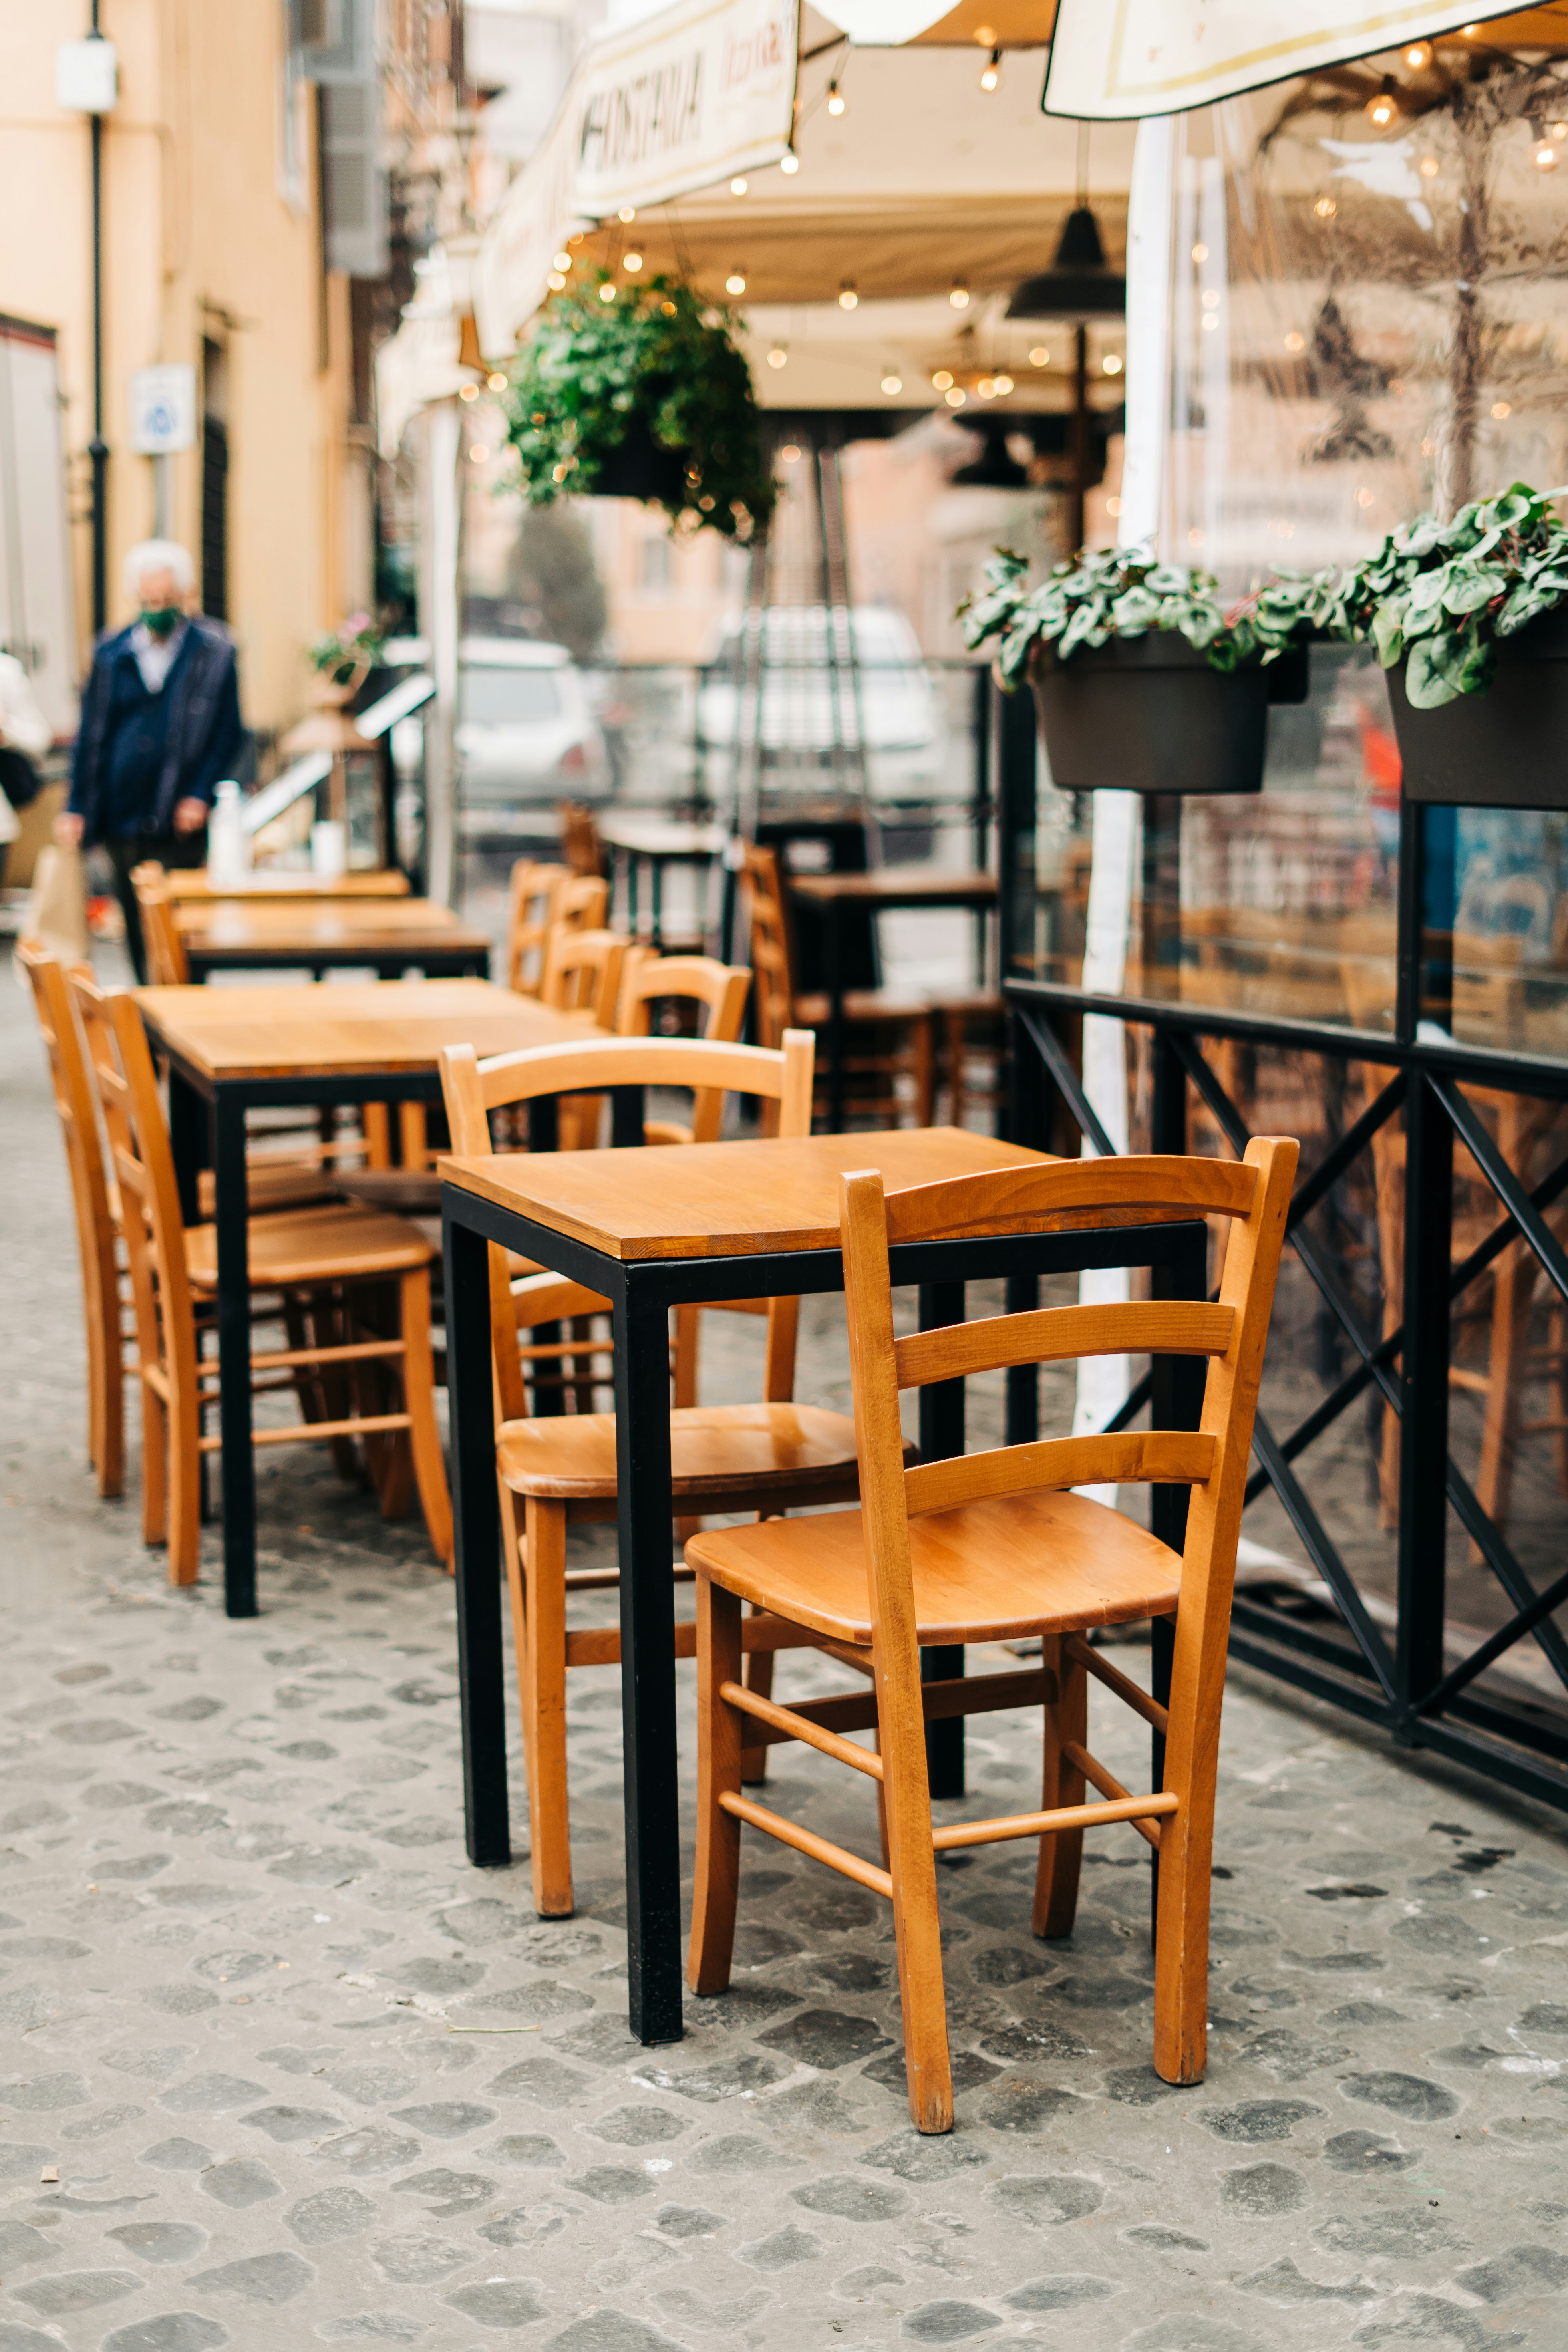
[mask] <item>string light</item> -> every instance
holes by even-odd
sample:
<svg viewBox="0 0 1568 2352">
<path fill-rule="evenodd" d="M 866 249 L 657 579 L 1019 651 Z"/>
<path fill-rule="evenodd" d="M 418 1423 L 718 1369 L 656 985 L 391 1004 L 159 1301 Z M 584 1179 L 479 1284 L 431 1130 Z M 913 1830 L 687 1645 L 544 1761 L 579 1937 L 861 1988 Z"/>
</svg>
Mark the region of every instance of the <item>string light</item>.
<svg viewBox="0 0 1568 2352">
<path fill-rule="evenodd" d="M 635 274 L 640 271 L 644 265 L 644 256 L 639 252 L 628 250 L 623 257 L 623 266 L 627 272 Z"/>
<path fill-rule="evenodd" d="M 1285 347 L 1288 352 L 1298 354 L 1305 349 L 1306 338 L 1298 331 L 1292 331 L 1285 336 Z"/>
<path fill-rule="evenodd" d="M 1337 202 L 1331 195 L 1324 194 L 1316 199 L 1313 211 L 1320 219 L 1327 220 L 1334 218 L 1337 214 Z"/>
<path fill-rule="evenodd" d="M 1430 63 L 1432 55 L 1431 47 L 1422 41 L 1408 47 L 1405 54 L 1405 64 L 1413 69 L 1419 70 Z"/>
<path fill-rule="evenodd" d="M 1042 345 L 1032 348 L 1028 355 L 1031 366 L 1043 369 L 1049 363 L 1049 349 Z"/>
<path fill-rule="evenodd" d="M 1120 354 L 1113 352 L 1105 354 L 1101 361 L 1102 371 L 1109 375 L 1117 375 L 1122 371 L 1123 362 Z"/>
<path fill-rule="evenodd" d="M 493 393 L 500 393 L 508 390 L 510 379 L 504 373 L 498 371 L 490 373 L 487 378 L 487 387 Z"/>
<path fill-rule="evenodd" d="M 1398 109 L 1392 92 L 1384 89 L 1368 101 L 1365 111 L 1369 120 L 1377 127 L 1385 127 L 1395 119 Z"/>
<path fill-rule="evenodd" d="M 932 374 L 931 381 L 933 388 L 941 392 L 945 392 L 952 387 L 954 380 L 950 371 L 939 369 Z"/>
<path fill-rule="evenodd" d="M 1421 158 L 1417 168 L 1422 177 L 1429 179 L 1437 177 L 1440 168 L 1438 161 L 1435 156 L 1428 155 Z"/>
<path fill-rule="evenodd" d="M 787 363 L 788 357 L 787 349 L 779 345 L 775 345 L 768 351 L 766 357 L 768 365 L 776 370 L 784 368 Z"/>
<path fill-rule="evenodd" d="M 1194 244 L 1191 249 L 1191 258 L 1195 265 L 1201 266 L 1209 257 L 1209 247 L 1201 241 Z"/>
<path fill-rule="evenodd" d="M 487 445 L 480 443 L 471 445 L 468 452 L 471 462 L 477 465 L 484 463 L 490 454 Z"/>
<path fill-rule="evenodd" d="M 1544 142 L 1536 148 L 1533 159 L 1537 168 L 1544 172 L 1554 169 L 1557 162 L 1555 147 Z"/>
<path fill-rule="evenodd" d="M 950 304 L 956 310 L 963 310 L 969 306 L 971 296 L 965 280 L 954 280 L 949 294 Z"/>
<path fill-rule="evenodd" d="M 846 280 L 842 282 L 837 299 L 839 307 L 846 311 L 852 311 L 858 307 L 858 296 L 854 281 Z"/>
<path fill-rule="evenodd" d="M 978 395 L 984 400 L 993 399 L 996 394 L 996 386 L 994 379 L 987 377 L 979 380 L 975 387 Z"/>
<path fill-rule="evenodd" d="M 965 404 L 966 395 L 962 388 L 955 386 L 948 390 L 945 395 L 946 404 L 951 407 L 956 409 Z"/>
<path fill-rule="evenodd" d="M 567 283 L 565 276 L 557 270 L 548 274 L 547 282 L 552 290 L 563 290 Z"/>
<path fill-rule="evenodd" d="M 835 117 L 841 116 L 847 111 L 847 101 L 841 90 L 837 78 L 829 80 L 826 98 L 826 111 Z"/>
<path fill-rule="evenodd" d="M 748 183 L 745 177 L 738 175 L 731 180 L 730 190 L 731 195 L 738 197 L 744 196 L 748 190 Z"/>
<path fill-rule="evenodd" d="M 994 47 L 990 53 L 989 58 L 979 78 L 979 88 L 985 92 L 995 91 L 1001 79 L 1001 49 Z"/>
<path fill-rule="evenodd" d="M 572 266 L 572 257 L 569 252 L 561 249 L 553 255 L 552 268 L 559 272 L 568 272 Z"/>
<path fill-rule="evenodd" d="M 1491 417 L 1495 420 L 1501 421 L 1510 415 L 1511 412 L 1510 403 L 1500 400 L 1492 404 L 1490 411 Z"/>
<path fill-rule="evenodd" d="M 1014 379 L 1006 373 L 1001 373 L 994 378 L 995 393 L 1004 396 L 1012 393 L 1015 388 Z"/>
<path fill-rule="evenodd" d="M 600 285 L 598 291 L 600 301 L 608 304 L 613 303 L 616 298 L 616 290 L 613 283 L 607 281 Z"/>
<path fill-rule="evenodd" d="M 479 396 L 479 386 L 470 382 L 462 384 L 459 388 L 459 398 L 466 402 L 474 402 Z"/>
<path fill-rule="evenodd" d="M 881 378 L 880 388 L 884 394 L 890 396 L 898 395 L 903 390 L 902 380 L 896 372 L 889 371 Z"/>
<path fill-rule="evenodd" d="M 779 166 L 782 173 L 789 176 L 795 175 L 800 170 L 800 160 L 797 153 L 792 149 L 787 151 L 781 159 Z"/>
<path fill-rule="evenodd" d="M 744 293 L 746 287 L 746 279 L 742 271 L 738 268 L 731 270 L 725 279 L 725 290 L 733 297 Z"/>
<path fill-rule="evenodd" d="M 781 460 L 786 464 L 794 464 L 799 460 L 801 454 L 800 448 L 796 445 L 787 444 L 783 446 L 780 452 Z"/>
<path fill-rule="evenodd" d="M 619 209 L 618 217 L 623 224 L 628 225 L 634 221 L 637 216 L 636 207 L 632 206 L 624 206 Z"/>
</svg>

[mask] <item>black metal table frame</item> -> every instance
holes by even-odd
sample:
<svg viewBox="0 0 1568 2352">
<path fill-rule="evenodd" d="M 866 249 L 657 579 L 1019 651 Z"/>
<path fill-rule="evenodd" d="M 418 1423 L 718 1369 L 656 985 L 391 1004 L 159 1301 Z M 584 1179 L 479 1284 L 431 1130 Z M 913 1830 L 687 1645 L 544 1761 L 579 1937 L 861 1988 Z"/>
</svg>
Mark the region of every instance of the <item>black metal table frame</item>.
<svg viewBox="0 0 1568 2352">
<path fill-rule="evenodd" d="M 626 907 L 626 931 L 635 943 L 649 945 L 662 952 L 663 871 L 668 865 L 711 868 L 722 856 L 722 849 L 681 849 L 633 847 L 606 836 L 605 845 L 612 858 L 612 873 L 616 864 L 624 861 Z M 638 931 L 639 869 L 648 867 L 651 929 L 646 939 Z M 705 938 L 711 928 L 704 919 L 702 928 Z"/>
<path fill-rule="evenodd" d="M 924 887 L 903 900 L 896 890 L 888 895 L 837 893 L 820 898 L 800 891 L 800 898 L 816 911 L 822 925 L 823 986 L 829 1001 L 826 1044 L 827 1055 L 827 1126 L 834 1132 L 841 1129 L 845 1113 L 846 1049 L 844 1003 L 848 991 L 842 979 L 844 919 L 850 909 L 877 915 L 900 911 L 971 910 L 983 927 L 997 908 L 997 898 L 976 899 L 973 884 L 954 879 L 951 895 Z"/>
<path fill-rule="evenodd" d="M 1451 1303 L 1516 1239 L 1523 1239 L 1556 1295 L 1568 1301 L 1568 1257 L 1542 1213 L 1568 1191 L 1568 1158 L 1528 1191 L 1500 1154 L 1463 1085 L 1568 1102 L 1568 1065 L 1545 1056 L 1469 1046 L 1421 1034 L 1422 1015 L 1441 1001 L 1446 968 L 1424 954 L 1425 811 L 1403 804 L 1394 1031 L 1388 1035 L 1150 998 L 1100 995 L 1054 982 L 1005 980 L 1013 1024 L 1014 1133 L 1027 1142 L 1040 1130 L 1047 1080 L 1097 1150 L 1111 1149 L 1051 1022 L 1052 1013 L 1104 1015 L 1152 1032 L 1152 1149 L 1186 1149 L 1186 1087 L 1191 1082 L 1236 1150 L 1245 1149 L 1247 1127 L 1201 1048 L 1205 1036 L 1386 1066 L 1390 1082 L 1297 1187 L 1286 1236 L 1357 1360 L 1297 1429 L 1280 1437 L 1258 1411 L 1247 1501 L 1271 1486 L 1352 1637 L 1350 1643 L 1240 1597 L 1234 1605 L 1231 1654 L 1388 1731 L 1399 1744 L 1426 1748 L 1568 1811 L 1568 1732 L 1560 1722 L 1476 1695 L 1475 1678 L 1529 1634 L 1568 1690 L 1568 1641 L 1552 1619 L 1568 1599 L 1568 1570 L 1538 1591 L 1448 1450 Z M 1373 1385 L 1402 1424 L 1395 1625 L 1392 1646 L 1368 1613 L 1344 1561 L 1292 1465 L 1319 1434 Z M 1386 1121 L 1403 1107 L 1405 1118 L 1404 1324 L 1386 1337 L 1366 1332 L 1306 1222 Z M 1513 1609 L 1509 1620 L 1446 1672 L 1446 1538 L 1451 1507 Z M 1452 1264 L 1453 1150 L 1458 1137 L 1483 1172 L 1502 1213 L 1499 1223 L 1458 1265 Z M 1122 1413 L 1130 1417 L 1145 1399 L 1135 1388 Z"/>
<path fill-rule="evenodd" d="M 225 1597 L 226 1614 L 234 1619 L 258 1614 L 256 1585 L 256 1482 L 253 1453 L 247 1114 L 252 1109 L 411 1101 L 439 1104 L 442 1093 L 437 1069 L 346 1072 L 236 1078 L 215 1077 L 191 1065 L 163 1038 L 154 1021 L 148 1022 L 152 1044 L 168 1066 L 171 1141 L 183 1214 L 189 1223 L 198 1221 L 198 1173 L 210 1164 L 214 1171 Z"/>
<path fill-rule="evenodd" d="M 216 971 L 307 971 L 319 982 L 328 970 L 371 971 L 382 982 L 397 981 L 413 969 L 427 979 L 489 977 L 489 950 L 476 946 L 443 950 L 422 942 L 380 954 L 346 942 L 342 947 L 302 952 L 298 949 L 260 947 L 204 949 L 193 940 L 185 942 L 186 959 L 191 983 L 201 983 Z"/>
<path fill-rule="evenodd" d="M 496 1242 L 585 1285 L 612 1302 L 616 1424 L 630 2030 L 646 2044 L 679 2040 L 683 2030 L 672 1560 L 668 1311 L 675 1305 L 840 1290 L 843 1263 L 837 1247 L 748 1255 L 621 1260 L 448 1182 L 442 1186 L 465 1801 L 468 1858 L 479 1867 L 510 1864 L 499 1504 L 496 1485 L 487 1244 Z M 1034 1305 L 1039 1275 L 1114 1264 L 1152 1267 L 1157 1296 L 1201 1297 L 1206 1274 L 1206 1228 L 1174 1224 L 902 1245 L 892 1253 L 895 1283 L 920 1286 L 922 1328 L 962 1320 L 966 1281 L 1005 1277 L 1009 1312 Z M 963 1382 L 921 1391 L 921 1444 L 929 1459 L 963 1451 Z M 1169 1426 L 1195 1426 L 1203 1371 L 1173 1358 L 1160 1368 Z M 929 1732 L 933 1794 L 963 1792 L 962 1718 Z M 1035 1434 L 1035 1368 L 1008 1373 L 1008 1442 Z M 1179 1546 L 1186 1507 L 1185 1489 L 1154 1489 L 1157 1532 Z M 616 1089 L 616 1131 L 640 1134 L 639 1089 Z M 927 1679 L 962 1672 L 963 1651 L 931 1651 L 921 1657 Z M 1157 1672 L 1169 1667 L 1164 1646 L 1156 1648 Z"/>
</svg>

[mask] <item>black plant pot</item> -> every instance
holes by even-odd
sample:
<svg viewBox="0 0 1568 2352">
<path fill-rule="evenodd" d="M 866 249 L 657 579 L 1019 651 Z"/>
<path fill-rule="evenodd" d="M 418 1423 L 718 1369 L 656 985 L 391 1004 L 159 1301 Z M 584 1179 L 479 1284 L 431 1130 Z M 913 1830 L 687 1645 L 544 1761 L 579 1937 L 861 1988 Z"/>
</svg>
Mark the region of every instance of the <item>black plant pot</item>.
<svg viewBox="0 0 1568 2352">
<path fill-rule="evenodd" d="M 1252 666 L 1229 673 L 1219 672 L 1178 633 L 1163 631 L 1076 651 L 1063 663 L 1048 652 L 1030 669 L 1053 780 L 1061 790 L 1118 789 L 1172 795 L 1255 793 L 1260 789 L 1268 741 L 1269 701 L 1305 698 L 1305 650 L 1267 668 Z M 1274 691 L 1275 670 L 1287 672 L 1278 682 L 1287 690 Z"/>
<path fill-rule="evenodd" d="M 1405 698 L 1404 661 L 1388 673 L 1391 705 L 1403 767 L 1403 789 L 1411 801 L 1426 803 L 1553 809 L 1568 808 L 1568 605 L 1536 619 L 1514 637 L 1499 642 L 1494 679 L 1486 693 L 1463 696 L 1434 709 L 1415 709 Z"/>
<path fill-rule="evenodd" d="M 606 458 L 589 495 L 659 501 L 672 507 L 680 505 L 684 494 L 687 460 L 683 453 L 669 450 L 655 440 L 643 415 L 632 415 L 620 446 Z"/>
</svg>

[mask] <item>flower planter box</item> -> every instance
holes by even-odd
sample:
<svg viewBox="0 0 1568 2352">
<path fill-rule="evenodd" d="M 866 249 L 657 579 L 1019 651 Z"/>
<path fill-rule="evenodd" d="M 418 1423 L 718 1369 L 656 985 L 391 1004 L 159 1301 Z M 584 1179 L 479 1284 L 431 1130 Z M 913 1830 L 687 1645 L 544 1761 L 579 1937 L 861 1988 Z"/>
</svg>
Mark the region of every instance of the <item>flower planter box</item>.
<svg viewBox="0 0 1568 2352">
<path fill-rule="evenodd" d="M 1261 785 L 1268 740 L 1268 712 L 1270 701 L 1304 701 L 1307 689 L 1307 648 L 1301 647 L 1267 667 L 1251 665 L 1228 673 L 1218 671 L 1177 632 L 1162 631 L 1075 651 L 1064 663 L 1047 650 L 1030 666 L 1043 740 L 1055 783 L 1063 790 L 1118 789 L 1172 795 L 1257 793 Z"/>
<path fill-rule="evenodd" d="M 1543 615 L 1499 645 L 1493 682 L 1484 693 L 1462 696 L 1434 709 L 1415 709 L 1406 698 L 1403 660 L 1387 673 L 1391 703 L 1403 768 L 1403 790 L 1412 801 L 1426 803 L 1547 809 L 1568 808 L 1568 606 Z"/>
</svg>

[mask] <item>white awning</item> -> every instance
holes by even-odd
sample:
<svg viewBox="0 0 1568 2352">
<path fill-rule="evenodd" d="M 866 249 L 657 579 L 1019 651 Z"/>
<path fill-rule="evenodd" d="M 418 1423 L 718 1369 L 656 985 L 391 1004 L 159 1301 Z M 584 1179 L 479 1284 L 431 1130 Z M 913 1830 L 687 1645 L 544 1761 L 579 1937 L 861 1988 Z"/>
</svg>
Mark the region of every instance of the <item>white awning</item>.
<svg viewBox="0 0 1568 2352">
<path fill-rule="evenodd" d="M 1118 120 L 1183 111 L 1262 86 L 1431 37 L 1501 13 L 1418 0 L 1385 0 L 1374 6 L 1352 0 L 1059 0 L 1045 100 L 1049 112 L 1079 119 Z M 899 13 L 905 0 L 862 0 L 867 8 Z"/>
</svg>

